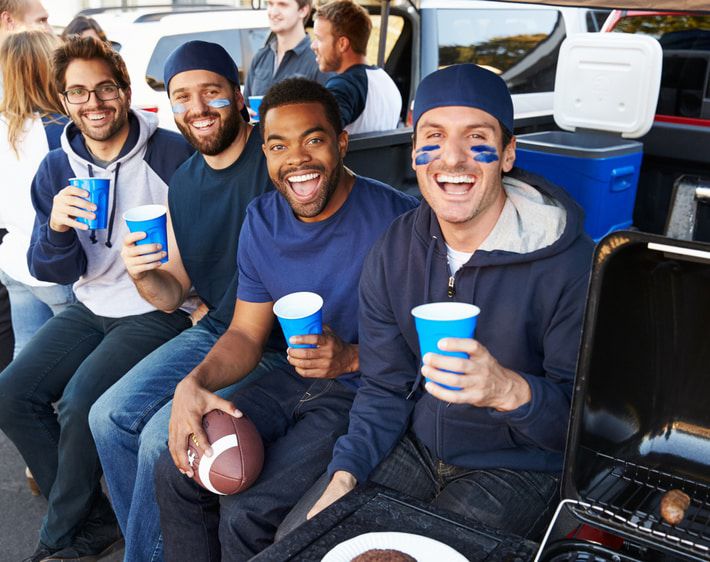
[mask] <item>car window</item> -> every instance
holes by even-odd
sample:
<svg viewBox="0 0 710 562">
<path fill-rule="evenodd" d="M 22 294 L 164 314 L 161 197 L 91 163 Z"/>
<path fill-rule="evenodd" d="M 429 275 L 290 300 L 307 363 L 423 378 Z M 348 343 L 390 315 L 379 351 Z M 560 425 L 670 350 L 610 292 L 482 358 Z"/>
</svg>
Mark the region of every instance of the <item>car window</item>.
<svg viewBox="0 0 710 562">
<path fill-rule="evenodd" d="M 169 54 L 180 45 L 193 40 L 203 40 L 218 43 L 223 46 L 232 57 L 238 66 L 240 75 L 240 83 L 244 83 L 244 74 L 247 70 L 254 53 L 264 44 L 269 32 L 268 28 L 237 30 L 233 29 L 191 33 L 162 37 L 157 43 L 148 65 L 146 73 L 146 81 L 155 91 L 164 91 L 163 76 L 163 69 L 165 61 Z"/>
<path fill-rule="evenodd" d="M 663 50 L 663 63 L 659 96 L 656 114 L 693 118 L 710 119 L 710 15 L 658 14 L 650 15 L 622 17 L 616 24 L 613 31 L 649 35 L 658 40 Z"/>
<path fill-rule="evenodd" d="M 511 92 L 515 94 L 553 91 L 558 52 L 566 33 L 562 14 L 557 10 L 461 10 L 438 10 L 439 68 L 459 63 L 472 62 L 494 71 L 505 79 Z"/>
<path fill-rule="evenodd" d="M 660 14 L 656 15 L 635 16 L 622 18 L 616 23 L 613 32 L 636 33 L 649 35 L 659 40 L 663 46 L 679 49 L 701 49 L 706 50 L 710 49 L 710 15 L 706 15 Z"/>
<path fill-rule="evenodd" d="M 389 14 L 387 22 L 387 34 L 385 48 L 385 55 L 384 60 L 387 61 L 394 46 L 401 34 L 404 26 L 404 17 L 393 14 Z M 378 14 L 370 14 L 370 18 L 372 23 L 372 29 L 368 43 L 367 50 L 367 65 L 377 65 L 377 60 L 381 23 L 381 16 Z"/>
</svg>

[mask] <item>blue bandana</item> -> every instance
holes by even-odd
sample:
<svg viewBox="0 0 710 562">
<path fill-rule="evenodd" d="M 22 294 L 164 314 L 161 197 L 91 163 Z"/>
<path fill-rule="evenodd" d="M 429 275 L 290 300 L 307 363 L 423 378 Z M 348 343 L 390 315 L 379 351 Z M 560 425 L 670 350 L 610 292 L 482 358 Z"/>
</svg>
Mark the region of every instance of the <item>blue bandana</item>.
<svg viewBox="0 0 710 562">
<path fill-rule="evenodd" d="M 419 118 L 426 112 L 437 107 L 457 106 L 470 107 L 482 110 L 498 119 L 508 132 L 512 133 L 514 116 L 512 99 L 505 83 L 502 78 L 490 71 L 473 64 L 460 64 L 450 66 L 432 73 L 425 77 L 420 83 L 416 93 L 413 111 L 413 123 L 415 130 Z"/>
</svg>

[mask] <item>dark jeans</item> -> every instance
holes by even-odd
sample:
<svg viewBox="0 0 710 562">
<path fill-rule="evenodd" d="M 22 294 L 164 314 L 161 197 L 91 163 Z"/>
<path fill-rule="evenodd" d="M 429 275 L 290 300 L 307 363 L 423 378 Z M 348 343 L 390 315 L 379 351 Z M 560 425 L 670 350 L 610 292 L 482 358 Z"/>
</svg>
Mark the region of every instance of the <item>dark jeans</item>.
<svg viewBox="0 0 710 562">
<path fill-rule="evenodd" d="M 449 465 L 435 459 L 429 452 L 412 434 L 408 434 L 374 472 L 370 480 L 414 497 L 445 510 L 451 511 L 489 526 L 535 540 L 539 537 L 546 527 L 558 502 L 558 474 L 502 469 L 473 470 Z M 321 496 L 330 481 L 326 473 L 308 491 L 284 520 L 275 538 L 279 540 L 306 521 L 306 515 Z"/>
<path fill-rule="evenodd" d="M 410 434 L 405 437 L 388 457 L 380 464 L 371 477 L 372 481 L 405 493 L 442 509 L 454 512 L 492 527 L 529 538 L 537 537 L 546 527 L 558 500 L 559 474 L 506 469 L 469 469 L 446 464 L 432 456 L 426 447 Z"/>
<path fill-rule="evenodd" d="M 227 560 L 236 562 L 247 560 L 271 544 L 277 527 L 286 514 L 324 471 L 331 457 L 334 443 L 347 429 L 350 409 L 354 393 L 336 380 L 305 379 L 295 373 L 283 357 L 279 367 L 239 389 L 232 398 L 235 405 L 250 417 L 257 427 L 265 443 L 265 461 L 263 471 L 255 484 L 245 492 L 222 498 L 221 507 L 217 496 L 201 488 L 190 479 L 180 474 L 167 453 L 162 454 L 156 466 L 156 489 L 164 541 L 164 554 L 167 561 L 189 560 L 193 562 Z"/>
<path fill-rule="evenodd" d="M 56 548 L 67 546 L 80 526 L 90 516 L 104 516 L 111 509 L 100 487 L 101 468 L 88 423 L 89 408 L 104 392 L 142 358 L 190 325 L 189 317 L 183 312 L 168 314 L 159 311 L 116 319 L 96 316 L 81 303 L 76 303 L 48 321 L 15 359 L 0 375 L 0 427 L 16 445 L 48 501 L 48 509 L 40 534 L 40 540 L 48 546 Z"/>
</svg>

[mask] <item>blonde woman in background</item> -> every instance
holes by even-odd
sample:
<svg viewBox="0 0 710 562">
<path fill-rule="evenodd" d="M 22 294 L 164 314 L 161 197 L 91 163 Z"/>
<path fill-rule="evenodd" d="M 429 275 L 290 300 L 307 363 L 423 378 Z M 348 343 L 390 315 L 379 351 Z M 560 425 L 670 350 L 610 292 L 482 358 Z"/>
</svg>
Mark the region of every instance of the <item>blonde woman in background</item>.
<svg viewBox="0 0 710 562">
<path fill-rule="evenodd" d="M 7 288 L 10 298 L 12 321 L 15 338 L 15 356 L 48 319 L 74 301 L 71 287 L 38 281 L 29 272 L 26 255 L 29 246 L 35 215 L 30 196 L 30 185 L 40 162 L 50 150 L 59 147 L 60 136 L 67 119 L 64 115 L 59 95 L 55 90 L 51 72 L 52 52 L 59 42 L 55 36 L 43 31 L 33 30 L 8 34 L 0 47 L 0 63 L 5 91 L 0 104 L 0 169 L 2 173 L 0 184 L 0 225 L 9 231 L 0 245 L 0 280 Z"/>
</svg>

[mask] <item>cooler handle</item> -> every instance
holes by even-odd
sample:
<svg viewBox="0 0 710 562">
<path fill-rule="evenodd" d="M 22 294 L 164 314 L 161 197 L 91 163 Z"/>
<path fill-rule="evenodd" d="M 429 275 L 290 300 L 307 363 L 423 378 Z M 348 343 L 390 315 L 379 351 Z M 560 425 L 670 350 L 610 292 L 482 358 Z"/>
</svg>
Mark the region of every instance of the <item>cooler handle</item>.
<svg viewBox="0 0 710 562">
<path fill-rule="evenodd" d="M 633 183 L 633 178 L 635 171 L 635 167 L 630 165 L 612 169 L 611 174 L 611 192 L 618 192 L 626 190 L 632 187 Z"/>
</svg>

